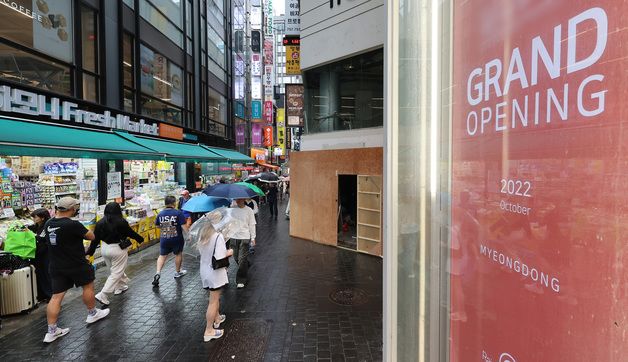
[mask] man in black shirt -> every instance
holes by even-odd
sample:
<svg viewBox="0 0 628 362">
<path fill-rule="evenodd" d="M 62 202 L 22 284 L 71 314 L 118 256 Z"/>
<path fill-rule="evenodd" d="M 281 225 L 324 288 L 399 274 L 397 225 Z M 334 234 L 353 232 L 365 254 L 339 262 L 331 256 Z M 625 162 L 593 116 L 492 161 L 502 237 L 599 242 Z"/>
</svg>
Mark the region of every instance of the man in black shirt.
<svg viewBox="0 0 628 362">
<path fill-rule="evenodd" d="M 63 197 L 56 204 L 56 216 L 46 222 L 42 234 L 48 245 L 50 256 L 50 271 L 52 290 L 53 295 L 47 307 L 48 332 L 45 336 L 44 342 L 49 343 L 68 333 L 70 328 L 61 328 L 57 326 L 57 321 L 63 299 L 67 290 L 75 286 L 83 288 L 83 301 L 88 309 L 87 323 L 93 323 L 109 315 L 109 309 L 102 310 L 95 307 L 94 286 L 95 273 L 93 268 L 87 260 L 83 240 L 94 240 L 94 232 L 88 231 L 80 222 L 70 219 L 78 213 L 79 201 L 70 197 Z"/>
<path fill-rule="evenodd" d="M 277 187 L 275 183 L 270 183 L 268 191 L 266 192 L 266 196 L 271 214 L 271 220 L 273 217 L 277 219 L 278 212 L 277 203 Z"/>
</svg>

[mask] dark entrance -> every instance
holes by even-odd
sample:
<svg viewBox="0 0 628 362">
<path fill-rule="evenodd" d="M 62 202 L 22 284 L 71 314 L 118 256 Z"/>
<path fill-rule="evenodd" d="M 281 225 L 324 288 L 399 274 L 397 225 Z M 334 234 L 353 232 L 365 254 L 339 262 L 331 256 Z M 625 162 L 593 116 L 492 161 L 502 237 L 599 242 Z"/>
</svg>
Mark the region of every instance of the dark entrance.
<svg viewBox="0 0 628 362">
<path fill-rule="evenodd" d="M 338 230 L 338 246 L 348 248 L 353 250 L 357 249 L 356 229 L 357 211 L 357 175 L 338 175 L 338 215 L 337 220 Z"/>
</svg>

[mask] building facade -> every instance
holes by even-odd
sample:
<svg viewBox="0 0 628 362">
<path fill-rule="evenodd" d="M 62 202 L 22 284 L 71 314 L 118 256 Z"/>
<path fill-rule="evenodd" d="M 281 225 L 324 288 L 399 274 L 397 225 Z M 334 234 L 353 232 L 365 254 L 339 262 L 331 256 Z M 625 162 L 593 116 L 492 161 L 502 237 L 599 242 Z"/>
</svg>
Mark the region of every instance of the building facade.
<svg viewBox="0 0 628 362">
<path fill-rule="evenodd" d="M 384 53 L 383 49 L 386 33 L 384 2 L 380 0 L 369 0 L 355 6 L 351 4 L 331 2 L 322 5 L 301 1 L 300 16 L 301 33 L 300 39 L 304 92 L 304 118 L 300 150 L 291 155 L 291 171 L 293 182 L 291 197 L 291 235 L 330 245 L 336 245 L 375 255 L 382 256 L 382 191 L 384 128 Z"/>
</svg>

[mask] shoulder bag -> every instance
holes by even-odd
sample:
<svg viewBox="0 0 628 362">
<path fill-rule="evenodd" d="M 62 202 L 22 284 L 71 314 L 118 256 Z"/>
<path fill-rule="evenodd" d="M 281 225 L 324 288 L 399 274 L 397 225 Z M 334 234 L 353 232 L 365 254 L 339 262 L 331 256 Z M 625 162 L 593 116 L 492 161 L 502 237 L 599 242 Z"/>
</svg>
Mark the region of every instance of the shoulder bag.
<svg viewBox="0 0 628 362">
<path fill-rule="evenodd" d="M 216 245 L 218 240 L 219 235 L 217 235 L 212 256 L 212 268 L 215 270 L 222 268 L 228 267 L 229 265 L 229 258 L 228 256 L 222 259 L 216 259 L 215 254 Z"/>
</svg>

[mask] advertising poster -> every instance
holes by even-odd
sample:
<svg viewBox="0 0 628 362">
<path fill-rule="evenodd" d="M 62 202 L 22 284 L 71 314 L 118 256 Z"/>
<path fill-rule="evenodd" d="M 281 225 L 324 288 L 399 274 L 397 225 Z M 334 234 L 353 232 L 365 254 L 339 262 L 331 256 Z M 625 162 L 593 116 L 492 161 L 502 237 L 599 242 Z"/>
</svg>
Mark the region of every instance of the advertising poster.
<svg viewBox="0 0 628 362">
<path fill-rule="evenodd" d="M 141 45 L 140 50 L 140 54 L 141 76 L 140 74 L 141 82 L 141 91 L 150 95 L 154 95 L 154 80 L 153 76 L 154 70 L 154 52 L 150 49 Z"/>
<path fill-rule="evenodd" d="M 107 175 L 107 199 L 110 200 L 116 199 L 121 197 L 122 189 L 122 185 L 121 172 L 108 172 Z"/>
<path fill-rule="evenodd" d="M 303 127 L 303 116 L 304 94 L 304 86 L 299 84 L 285 84 L 286 100 L 286 107 L 287 127 Z"/>
<path fill-rule="evenodd" d="M 263 146 L 265 147 L 269 147 L 273 146 L 273 127 L 271 126 L 267 126 L 263 127 Z"/>
<path fill-rule="evenodd" d="M 261 30 L 262 18 L 262 12 L 261 7 L 257 6 L 251 6 L 250 11 L 250 20 L 251 28 L 257 30 Z"/>
<path fill-rule="evenodd" d="M 273 38 L 265 38 L 264 41 L 263 45 L 264 59 L 264 64 L 267 65 L 272 65 L 274 61 L 273 46 Z"/>
<path fill-rule="evenodd" d="M 251 54 L 251 72 L 253 76 L 261 76 L 262 74 L 262 59 L 261 54 L 256 53 L 252 53 L 254 54 Z"/>
<path fill-rule="evenodd" d="M 236 127 L 236 145 L 244 145 L 245 143 L 245 133 L 246 125 L 244 124 L 237 124 Z"/>
<path fill-rule="evenodd" d="M 300 0 L 285 0 L 285 18 L 286 22 L 285 27 L 285 35 L 300 35 Z"/>
<path fill-rule="evenodd" d="M 271 101 L 265 101 L 264 104 L 264 119 L 267 124 L 272 124 L 273 122 L 273 102 Z"/>
<path fill-rule="evenodd" d="M 267 36 L 272 37 L 273 33 L 273 19 L 274 15 L 273 8 L 273 4 L 272 0 L 265 0 L 264 3 L 264 34 Z"/>
<path fill-rule="evenodd" d="M 261 146 L 262 144 L 263 139 L 262 135 L 263 131 L 262 128 L 262 124 L 258 123 L 251 123 L 251 127 L 252 131 L 251 136 L 252 136 L 251 141 L 253 146 Z"/>
<path fill-rule="evenodd" d="M 183 69 L 172 63 L 169 63 L 170 75 L 171 91 L 170 102 L 176 105 L 183 106 Z"/>
<path fill-rule="evenodd" d="M 261 77 L 252 77 L 251 80 L 251 97 L 254 99 L 262 99 L 262 84 Z"/>
<path fill-rule="evenodd" d="M 300 46 L 296 46 L 290 45 L 292 46 L 286 46 L 286 75 L 301 75 L 300 64 Z"/>
<path fill-rule="evenodd" d="M 168 78 L 167 69 L 166 65 L 167 61 L 165 57 L 158 53 L 154 53 L 153 67 L 154 89 L 154 96 L 161 99 L 168 99 L 169 87 L 167 83 L 166 83 Z"/>
<path fill-rule="evenodd" d="M 251 108 L 252 112 L 252 118 L 255 119 L 261 120 L 262 118 L 262 102 L 259 100 L 254 100 L 253 99 Z"/>
<path fill-rule="evenodd" d="M 33 47 L 47 54 L 68 62 L 73 62 L 73 24 L 72 1 L 68 0 L 57 0 L 53 1 L 33 0 L 27 7 L 17 7 L 17 12 L 21 9 L 30 8 L 31 18 L 35 12 L 33 24 Z M 10 6 L 7 0 L 2 2 Z M 11 11 L 3 7 L 3 11 Z M 22 2 L 10 2 L 14 4 Z"/>
<path fill-rule="evenodd" d="M 452 196 L 450 354 L 452 361 L 621 361 L 628 357 L 628 292 L 627 246 L 628 224 L 626 181 L 628 173 L 628 107 L 626 87 L 628 60 L 628 3 L 624 1 L 476 1 L 454 2 L 453 94 L 453 165 Z"/>
</svg>

